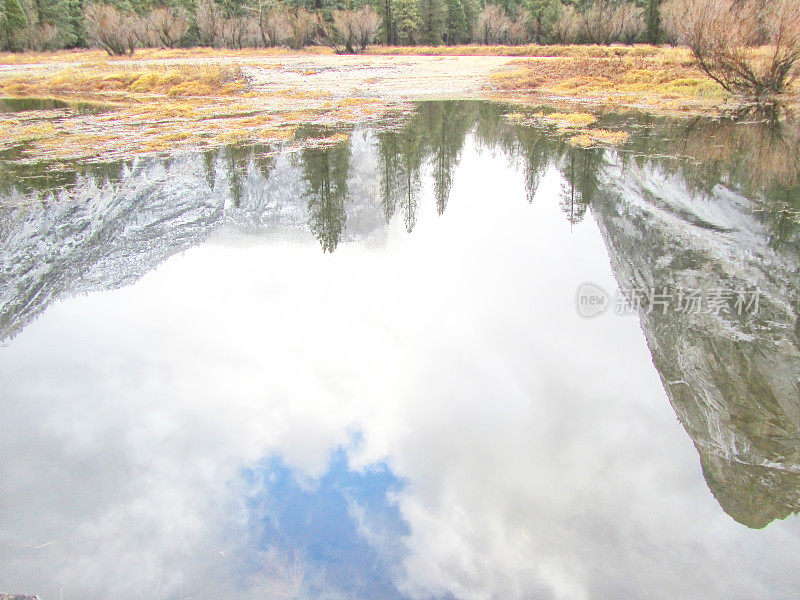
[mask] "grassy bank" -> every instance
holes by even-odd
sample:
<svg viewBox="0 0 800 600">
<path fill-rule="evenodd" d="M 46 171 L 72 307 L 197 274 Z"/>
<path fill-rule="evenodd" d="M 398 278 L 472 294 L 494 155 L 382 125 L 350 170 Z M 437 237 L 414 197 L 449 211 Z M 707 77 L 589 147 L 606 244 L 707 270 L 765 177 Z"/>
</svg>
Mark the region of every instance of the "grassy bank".
<svg viewBox="0 0 800 600">
<path fill-rule="evenodd" d="M 21 147 L 24 158 L 32 160 L 52 159 L 110 160 L 137 155 L 176 153 L 188 149 L 206 149 L 236 142 L 271 144 L 291 142 L 299 125 L 314 124 L 334 127 L 375 118 L 385 112 L 385 103 L 370 99 L 335 98 L 325 93 L 304 93 L 290 87 L 256 92 L 241 67 L 211 64 L 187 65 L 125 64 L 101 62 L 67 66 L 58 70 L 37 70 L 27 74 L 0 78 L 0 96 L 25 99 L 53 98 L 67 103 L 68 108 L 0 113 L 0 150 Z M 313 143 L 325 143 L 326 139 L 317 139 Z"/>
<path fill-rule="evenodd" d="M 574 45 L 553 45 L 493 46 L 468 45 L 458 46 L 369 47 L 365 55 L 336 57 L 328 47 L 310 47 L 299 52 L 280 48 L 231 50 L 204 48 L 182 49 L 146 49 L 137 51 L 132 57 L 110 57 L 97 50 L 69 51 L 50 53 L 0 54 L 0 64 L 23 69 L 28 65 L 39 67 L 46 65 L 74 65 L 76 70 L 69 73 L 82 81 L 85 92 L 104 91 L 105 81 L 97 77 L 89 81 L 79 72 L 87 69 L 114 69 L 114 65 L 132 65 L 171 64 L 185 61 L 194 64 L 219 61 L 225 64 L 250 66 L 263 69 L 280 67 L 281 59 L 307 59 L 312 65 L 315 60 L 346 61 L 358 60 L 368 67 L 373 57 L 484 57 L 509 58 L 485 83 L 485 88 L 503 95 L 505 100 L 549 103 L 554 100 L 582 101 L 611 108 L 628 106 L 663 111 L 713 112 L 722 103 L 732 101 L 730 95 L 698 68 L 688 49 L 642 45 L 620 46 Z M 17 91 L 5 85 L 7 93 L 33 93 L 25 90 L 25 82 L 21 82 Z M 181 90 L 172 90 L 172 94 L 181 94 Z"/>
<path fill-rule="evenodd" d="M 293 140 L 295 129 L 304 124 L 338 126 L 378 119 L 391 107 L 404 106 L 404 101 L 440 93 L 445 97 L 466 80 L 481 97 L 528 105 L 557 107 L 562 112 L 580 113 L 633 108 L 663 112 L 709 114 L 736 103 L 722 88 L 698 69 L 688 50 L 647 46 L 464 46 L 454 47 L 368 48 L 368 55 L 339 57 L 326 47 L 297 52 L 280 49 L 217 50 L 213 49 L 140 50 L 132 57 L 111 58 L 95 50 L 0 55 L 0 96 L 23 98 L 55 98 L 72 103 L 94 102 L 102 109 L 74 111 L 58 109 L 0 113 L 0 150 L 20 146 L 24 160 L 71 158 L 105 160 L 139 154 L 175 153 L 190 148 L 207 148 L 238 141 L 269 144 Z M 615 141 L 598 138 L 575 137 L 576 145 Z"/>
<path fill-rule="evenodd" d="M 94 65 L 81 67 L 69 67 L 52 74 L 16 77 L 0 81 L 0 89 L 7 94 L 17 96 L 37 96 L 50 95 L 59 96 L 108 97 L 112 99 L 133 100 L 137 94 L 154 94 L 166 96 L 170 98 L 203 96 L 207 97 L 240 95 L 247 90 L 247 80 L 240 68 L 215 65 L 180 65 L 172 67 L 153 65 L 101 68 Z"/>
<path fill-rule="evenodd" d="M 603 105 L 607 107 L 629 106 L 646 109 L 712 112 L 722 103 L 731 100 L 730 95 L 696 66 L 689 52 L 683 49 L 662 49 L 649 55 L 632 54 L 612 57 L 586 56 L 559 57 L 547 60 L 517 60 L 508 69 L 494 76 L 493 81 L 499 91 L 526 95 L 531 98 L 554 97 Z"/>
</svg>

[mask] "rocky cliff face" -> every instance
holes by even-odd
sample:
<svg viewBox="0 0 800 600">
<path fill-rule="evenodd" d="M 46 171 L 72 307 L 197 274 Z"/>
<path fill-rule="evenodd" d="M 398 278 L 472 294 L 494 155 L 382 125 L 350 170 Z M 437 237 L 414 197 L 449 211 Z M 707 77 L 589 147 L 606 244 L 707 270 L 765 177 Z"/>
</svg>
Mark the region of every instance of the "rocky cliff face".
<svg viewBox="0 0 800 600">
<path fill-rule="evenodd" d="M 266 169 L 257 154 L 238 158 L 235 164 L 222 152 L 215 156 L 191 155 L 170 161 L 152 160 L 133 162 L 113 181 L 101 181 L 92 177 L 79 177 L 76 184 L 41 199 L 16 193 L 0 202 L 0 340 L 14 336 L 58 298 L 99 290 L 108 290 L 131 284 L 167 258 L 218 235 L 268 235 L 293 231 L 308 235 L 309 224 L 307 184 L 299 156 L 287 153 L 274 156 Z M 341 241 L 360 239 L 385 225 L 375 190 L 377 177 L 371 137 L 356 132 L 351 139 L 347 197 L 344 204 L 344 228 Z"/>
<path fill-rule="evenodd" d="M 682 179 L 650 167 L 625 166 L 612 157 L 592 208 L 608 249 L 620 289 L 691 289 L 760 290 L 758 311 L 684 312 L 643 304 L 638 313 L 654 362 L 676 413 L 698 450 L 707 484 L 725 511 L 740 523 L 761 529 L 773 520 L 800 511 L 800 323 L 798 319 L 798 293 L 800 289 L 800 256 L 798 238 L 777 240 L 755 214 L 748 199 L 720 185 L 705 199 L 687 189 Z"/>
</svg>

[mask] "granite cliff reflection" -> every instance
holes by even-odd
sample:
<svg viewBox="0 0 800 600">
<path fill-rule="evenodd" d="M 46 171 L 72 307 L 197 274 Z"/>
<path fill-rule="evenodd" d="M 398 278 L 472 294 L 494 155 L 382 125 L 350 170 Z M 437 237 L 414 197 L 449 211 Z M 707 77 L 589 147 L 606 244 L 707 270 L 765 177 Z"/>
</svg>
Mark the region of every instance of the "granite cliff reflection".
<svg viewBox="0 0 800 600">
<path fill-rule="evenodd" d="M 800 271 L 800 228 L 797 217 L 800 206 L 800 165 L 797 161 L 800 135 L 797 119 L 752 119 L 745 123 L 729 120 L 691 121 L 677 139 L 687 159 L 643 160 L 619 168 L 617 177 L 635 181 L 632 195 L 629 183 L 622 194 L 608 194 L 608 184 L 592 209 L 604 233 L 619 282 L 623 285 L 741 289 L 757 287 L 763 300 L 755 319 L 730 315 L 659 315 L 657 310 L 640 316 L 657 367 L 673 406 L 697 447 L 708 485 L 726 512 L 742 523 L 756 528 L 800 510 L 800 341 L 798 323 L 798 275 Z M 706 201 L 688 204 L 686 200 L 702 192 Z M 649 144 L 643 148 L 645 154 L 657 151 Z"/>
</svg>

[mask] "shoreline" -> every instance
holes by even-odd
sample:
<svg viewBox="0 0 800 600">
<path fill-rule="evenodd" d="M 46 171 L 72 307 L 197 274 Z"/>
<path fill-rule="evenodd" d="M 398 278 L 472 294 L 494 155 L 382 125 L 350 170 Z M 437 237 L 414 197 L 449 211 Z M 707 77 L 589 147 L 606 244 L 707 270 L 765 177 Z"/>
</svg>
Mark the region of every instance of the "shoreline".
<svg viewBox="0 0 800 600">
<path fill-rule="evenodd" d="M 44 110 L 0 113 L 0 151 L 18 148 L 23 160 L 68 160 L 104 161 L 126 156 L 159 155 L 212 148 L 233 143 L 277 144 L 295 139 L 296 129 L 308 125 L 331 128 L 374 122 L 407 110 L 412 102 L 426 100 L 490 100 L 526 108 L 549 107 L 564 111 L 601 113 L 634 111 L 673 116 L 718 116 L 743 105 L 697 69 L 686 49 L 631 46 L 549 48 L 550 56 L 519 57 L 501 54 L 515 47 L 469 47 L 441 47 L 442 55 L 423 54 L 437 49 L 413 48 L 395 50 L 409 53 L 384 54 L 385 48 L 371 47 L 362 55 L 336 55 L 326 48 L 293 52 L 286 50 L 142 50 L 129 57 L 108 57 L 95 50 L 71 51 L 43 54 L 0 55 L 0 97 L 23 99 L 51 98 L 69 103 L 103 107 L 95 111 Z M 517 53 L 545 54 L 549 47 L 516 48 Z M 462 54 L 480 48 L 484 54 Z"/>
</svg>

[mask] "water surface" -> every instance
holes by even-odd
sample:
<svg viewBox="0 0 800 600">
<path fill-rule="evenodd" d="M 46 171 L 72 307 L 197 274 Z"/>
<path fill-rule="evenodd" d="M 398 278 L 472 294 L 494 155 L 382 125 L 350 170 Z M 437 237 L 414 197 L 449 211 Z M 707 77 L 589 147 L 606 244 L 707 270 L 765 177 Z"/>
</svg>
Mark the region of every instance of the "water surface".
<svg viewBox="0 0 800 600">
<path fill-rule="evenodd" d="M 0 170 L 0 458 L 0 590 L 54 599 L 173 598 L 500 598 L 507 599 L 796 598 L 800 577 L 800 384 L 798 131 L 795 122 L 604 117 L 599 125 L 633 132 L 622 148 L 573 149 L 556 130 L 512 124 L 498 104 L 422 103 L 406 121 L 390 128 L 354 128 L 345 144 L 292 151 L 275 147 L 232 147 L 208 153 L 59 169 L 6 159 Z M 587 320 L 576 307 L 576 290 L 587 281 L 602 289 L 693 288 L 760 291 L 758 312 L 663 312 L 644 305 L 625 318 L 609 312 Z"/>
</svg>

